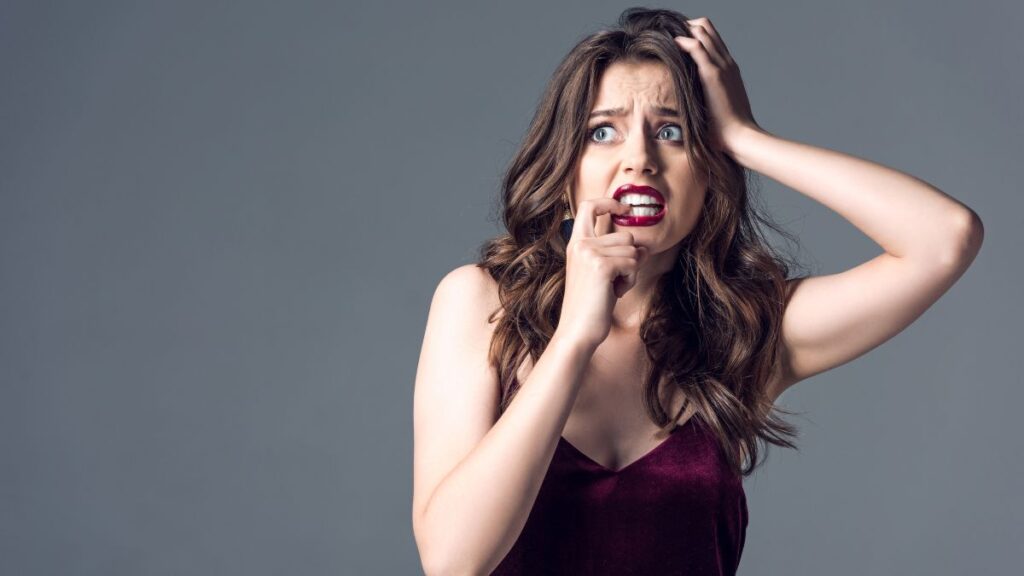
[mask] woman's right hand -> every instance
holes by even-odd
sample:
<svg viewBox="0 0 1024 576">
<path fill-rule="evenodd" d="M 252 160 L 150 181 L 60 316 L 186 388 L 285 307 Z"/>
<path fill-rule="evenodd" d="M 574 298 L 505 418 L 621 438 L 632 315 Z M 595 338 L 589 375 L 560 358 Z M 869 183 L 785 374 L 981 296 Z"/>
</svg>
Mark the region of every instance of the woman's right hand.
<svg viewBox="0 0 1024 576">
<path fill-rule="evenodd" d="M 633 235 L 627 231 L 611 232 L 611 214 L 628 214 L 631 207 L 612 198 L 604 197 L 580 201 L 572 233 L 566 248 L 566 280 L 558 331 L 579 342 L 596 348 L 609 334 L 613 309 L 616 301 L 635 285 L 637 268 L 647 256 L 647 247 L 635 246 Z"/>
</svg>

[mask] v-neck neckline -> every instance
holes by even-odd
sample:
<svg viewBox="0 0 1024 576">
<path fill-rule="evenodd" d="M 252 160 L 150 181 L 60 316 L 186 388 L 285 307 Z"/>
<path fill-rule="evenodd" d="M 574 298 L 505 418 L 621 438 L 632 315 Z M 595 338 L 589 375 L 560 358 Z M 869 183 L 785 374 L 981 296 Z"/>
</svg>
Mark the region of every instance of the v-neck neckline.
<svg viewBox="0 0 1024 576">
<path fill-rule="evenodd" d="M 676 425 L 667 438 L 663 440 L 653 448 L 635 460 L 616 470 L 608 467 L 592 458 L 580 450 L 563 436 L 560 435 L 560 442 L 566 446 L 571 452 L 584 461 L 604 473 L 614 475 L 619 475 L 644 463 L 652 458 L 660 452 L 680 433 L 682 428 L 690 424 L 695 418 L 691 416 L 681 425 Z"/>
</svg>

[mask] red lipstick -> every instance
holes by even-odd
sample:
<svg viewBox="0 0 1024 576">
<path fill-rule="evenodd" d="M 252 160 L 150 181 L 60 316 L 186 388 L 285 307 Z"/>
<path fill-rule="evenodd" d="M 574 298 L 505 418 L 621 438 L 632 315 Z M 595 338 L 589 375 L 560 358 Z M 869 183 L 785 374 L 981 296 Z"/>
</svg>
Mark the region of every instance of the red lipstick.
<svg viewBox="0 0 1024 576">
<path fill-rule="evenodd" d="M 615 190 L 612 197 L 618 201 L 624 194 L 641 194 L 653 197 L 656 203 L 660 205 L 660 209 L 658 213 L 650 216 L 644 215 L 623 215 L 613 214 L 612 219 L 613 223 L 621 226 L 651 226 L 661 221 L 665 215 L 666 209 L 666 204 L 664 198 L 658 190 L 652 187 L 644 185 L 624 184 Z"/>
</svg>

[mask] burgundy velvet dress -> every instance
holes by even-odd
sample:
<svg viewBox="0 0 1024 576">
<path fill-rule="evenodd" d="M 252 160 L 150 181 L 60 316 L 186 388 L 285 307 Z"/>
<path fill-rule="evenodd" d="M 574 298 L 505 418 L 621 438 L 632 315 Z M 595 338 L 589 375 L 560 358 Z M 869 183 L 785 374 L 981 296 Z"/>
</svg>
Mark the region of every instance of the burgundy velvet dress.
<svg viewBox="0 0 1024 576">
<path fill-rule="evenodd" d="M 646 576 L 669 575 L 714 576 L 735 574 L 741 557 L 748 519 L 742 478 L 732 473 L 711 432 L 697 417 L 690 418 L 652 451 L 618 471 L 604 467 L 561 438 L 533 507 L 518 541 L 491 575 L 587 575 Z"/>
</svg>

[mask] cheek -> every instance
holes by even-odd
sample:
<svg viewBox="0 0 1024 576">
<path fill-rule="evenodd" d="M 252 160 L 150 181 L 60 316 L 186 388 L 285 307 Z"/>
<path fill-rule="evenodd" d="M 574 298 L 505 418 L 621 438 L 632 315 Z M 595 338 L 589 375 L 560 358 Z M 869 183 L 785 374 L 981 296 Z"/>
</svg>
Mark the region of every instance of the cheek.
<svg viewBox="0 0 1024 576">
<path fill-rule="evenodd" d="M 614 174 L 615 167 L 612 162 L 605 158 L 601 158 L 598 154 L 585 154 L 580 160 L 578 172 L 578 177 L 582 180 L 593 180 L 602 178 L 606 178 L 609 174 Z"/>
<path fill-rule="evenodd" d="M 574 189 L 574 196 L 578 200 L 605 196 L 605 191 L 611 181 L 606 178 L 602 178 L 592 174 L 588 175 L 582 174 L 576 180 L 577 184 Z"/>
<path fill-rule="evenodd" d="M 676 221 L 679 227 L 688 230 L 694 228 L 702 215 L 705 197 L 705 193 L 695 193 L 688 195 L 682 208 L 682 213 L 677 215 Z"/>
</svg>

